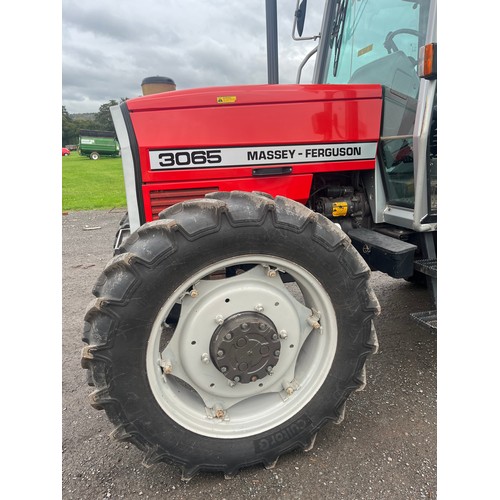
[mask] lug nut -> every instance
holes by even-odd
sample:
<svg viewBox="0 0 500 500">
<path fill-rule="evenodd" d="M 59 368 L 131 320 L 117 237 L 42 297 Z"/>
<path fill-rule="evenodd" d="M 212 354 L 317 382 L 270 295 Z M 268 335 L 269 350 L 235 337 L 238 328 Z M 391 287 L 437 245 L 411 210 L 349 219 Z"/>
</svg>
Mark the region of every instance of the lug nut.
<svg viewBox="0 0 500 500">
<path fill-rule="evenodd" d="M 314 317 L 312 316 L 308 318 L 307 321 L 314 329 L 319 329 L 321 326 L 317 319 Z"/>
<path fill-rule="evenodd" d="M 228 368 L 224 366 L 220 368 L 220 370 L 222 373 L 226 373 Z"/>
<path fill-rule="evenodd" d="M 260 330 L 264 330 L 266 329 L 266 325 L 263 323 L 259 323 L 259 328 Z"/>
<path fill-rule="evenodd" d="M 276 274 L 277 276 L 276 270 L 270 269 L 267 274 L 268 276 L 268 277 L 272 278 L 276 277 Z"/>
<path fill-rule="evenodd" d="M 294 391 L 294 389 L 290 386 L 286 388 L 286 394 L 288 395 L 292 395 Z"/>
<path fill-rule="evenodd" d="M 167 375 L 171 374 L 173 370 L 172 363 L 170 360 L 159 360 L 158 363 L 160 366 L 162 370 L 163 374 Z"/>
<path fill-rule="evenodd" d="M 285 331 L 287 330 L 281 330 L 279 334 L 279 337 L 282 339 L 286 339 L 288 336 L 287 332 Z"/>
<path fill-rule="evenodd" d="M 264 309 L 264 308 L 261 304 L 257 304 L 254 309 L 258 312 L 262 312 Z"/>
<path fill-rule="evenodd" d="M 277 357 L 279 357 L 280 353 L 280 350 L 276 350 L 275 352 L 274 350 L 274 355 Z"/>
<path fill-rule="evenodd" d="M 193 298 L 196 298 L 198 295 L 199 294 L 197 290 L 196 289 L 192 289 L 190 292 L 190 296 Z"/>
<path fill-rule="evenodd" d="M 233 381 L 237 383 L 240 382 L 241 378 L 239 376 L 235 376 L 233 379 Z"/>
<path fill-rule="evenodd" d="M 220 325 L 222 325 L 224 321 L 224 319 L 222 315 L 217 315 L 215 318 L 215 322 Z"/>
<path fill-rule="evenodd" d="M 210 362 L 210 358 L 208 354 L 209 353 L 203 353 L 201 357 L 202 362 L 206 364 L 208 364 Z"/>
<path fill-rule="evenodd" d="M 272 338 L 273 340 L 277 340 L 278 339 L 278 335 L 276 333 L 272 335 Z"/>
<path fill-rule="evenodd" d="M 274 367 L 270 365 L 266 367 L 266 369 L 268 373 L 271 373 L 272 372 Z"/>
<path fill-rule="evenodd" d="M 232 339 L 232 335 L 231 333 L 227 333 L 225 336 L 226 341 L 227 340 L 231 340 Z"/>
<path fill-rule="evenodd" d="M 224 351 L 220 349 L 220 350 L 217 351 L 217 356 L 219 357 L 223 357 L 224 355 Z"/>
</svg>

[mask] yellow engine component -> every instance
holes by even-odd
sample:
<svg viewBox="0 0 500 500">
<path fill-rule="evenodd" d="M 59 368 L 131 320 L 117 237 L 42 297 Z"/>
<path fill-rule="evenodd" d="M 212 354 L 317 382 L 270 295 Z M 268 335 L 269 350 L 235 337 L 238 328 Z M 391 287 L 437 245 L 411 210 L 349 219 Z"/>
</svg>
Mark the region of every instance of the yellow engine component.
<svg viewBox="0 0 500 500">
<path fill-rule="evenodd" d="M 347 215 L 348 213 L 348 203 L 344 201 L 342 202 L 333 202 L 332 205 L 332 216 L 335 217 L 343 217 Z"/>
</svg>

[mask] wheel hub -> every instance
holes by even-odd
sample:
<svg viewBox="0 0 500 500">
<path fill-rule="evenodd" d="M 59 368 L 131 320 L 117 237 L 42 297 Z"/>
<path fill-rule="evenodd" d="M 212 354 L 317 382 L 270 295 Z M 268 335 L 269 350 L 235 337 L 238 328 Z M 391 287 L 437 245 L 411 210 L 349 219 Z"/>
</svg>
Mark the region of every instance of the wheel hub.
<svg viewBox="0 0 500 500">
<path fill-rule="evenodd" d="M 270 374 L 279 359 L 280 351 L 280 342 L 278 333 L 274 324 L 267 316 L 258 312 L 247 311 L 235 314 L 226 319 L 215 331 L 212 337 L 210 347 L 210 353 L 212 361 L 219 371 L 229 380 L 245 384 L 259 380 Z"/>
</svg>

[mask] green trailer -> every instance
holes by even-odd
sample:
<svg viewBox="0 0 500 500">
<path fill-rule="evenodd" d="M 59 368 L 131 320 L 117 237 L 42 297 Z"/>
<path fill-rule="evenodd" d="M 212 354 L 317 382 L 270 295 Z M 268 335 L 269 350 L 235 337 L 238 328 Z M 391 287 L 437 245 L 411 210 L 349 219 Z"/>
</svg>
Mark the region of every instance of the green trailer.
<svg viewBox="0 0 500 500">
<path fill-rule="evenodd" d="M 120 155 L 120 147 L 114 131 L 80 130 L 79 137 L 78 151 L 81 156 L 86 156 L 93 160 L 97 160 L 102 156 L 110 156 L 114 157 Z"/>
</svg>

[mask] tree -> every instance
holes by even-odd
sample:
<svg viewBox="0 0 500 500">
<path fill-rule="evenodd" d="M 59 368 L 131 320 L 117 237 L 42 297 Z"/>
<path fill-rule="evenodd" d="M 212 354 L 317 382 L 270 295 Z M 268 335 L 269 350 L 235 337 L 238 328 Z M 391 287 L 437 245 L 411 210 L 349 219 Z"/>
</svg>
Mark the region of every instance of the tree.
<svg viewBox="0 0 500 500">
<path fill-rule="evenodd" d="M 110 107 L 120 104 L 115 100 L 111 100 L 106 103 L 101 105 L 97 114 L 95 118 L 95 126 L 96 130 L 100 130 L 115 131 L 113 121 L 111 116 Z M 124 97 L 120 98 L 120 103 L 125 101 L 129 98 Z"/>
<path fill-rule="evenodd" d="M 78 144 L 79 138 L 79 133 L 80 129 L 95 129 L 95 124 L 93 120 L 77 118 L 76 119 L 71 116 L 66 109 L 65 106 L 62 106 L 62 146 L 70 145 L 74 145 Z"/>
<path fill-rule="evenodd" d="M 74 125 L 72 120 L 64 105 L 62 107 L 62 146 L 72 143 L 70 141 L 74 134 Z"/>
<path fill-rule="evenodd" d="M 109 102 L 101 105 L 97 114 L 95 118 L 96 130 L 101 130 L 114 131 L 114 126 L 111 115 L 110 107 L 118 104 L 117 100 L 110 100 Z"/>
</svg>

